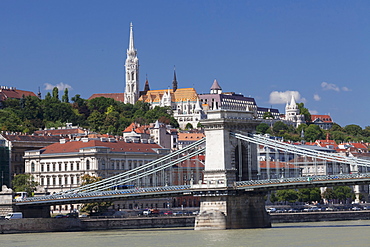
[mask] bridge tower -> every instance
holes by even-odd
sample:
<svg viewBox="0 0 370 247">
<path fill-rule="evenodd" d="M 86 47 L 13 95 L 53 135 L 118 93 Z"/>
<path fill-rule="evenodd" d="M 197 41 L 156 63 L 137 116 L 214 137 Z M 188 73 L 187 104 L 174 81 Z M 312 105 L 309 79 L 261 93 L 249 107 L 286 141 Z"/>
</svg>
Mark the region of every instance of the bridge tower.
<svg viewBox="0 0 370 247">
<path fill-rule="evenodd" d="M 237 191 L 234 187 L 234 182 L 257 179 L 258 175 L 257 162 L 257 149 L 255 144 L 242 142 L 230 135 L 231 132 L 240 133 L 254 133 L 256 128 L 260 121 L 256 120 L 252 111 L 221 110 L 208 111 L 208 118 L 200 121 L 205 128 L 206 142 L 206 157 L 203 183 L 193 185 L 201 197 L 200 212 L 196 219 L 194 230 L 256 228 L 271 227 L 270 219 L 265 209 L 265 203 L 264 198 L 265 194 L 254 192 Z"/>
</svg>

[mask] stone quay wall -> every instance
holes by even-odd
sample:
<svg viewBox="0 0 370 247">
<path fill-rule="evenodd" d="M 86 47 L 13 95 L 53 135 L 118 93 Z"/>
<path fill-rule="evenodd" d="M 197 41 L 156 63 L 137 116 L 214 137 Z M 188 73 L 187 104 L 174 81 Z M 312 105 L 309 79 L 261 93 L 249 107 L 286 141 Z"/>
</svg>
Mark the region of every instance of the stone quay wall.
<svg viewBox="0 0 370 247">
<path fill-rule="evenodd" d="M 195 216 L 191 216 L 177 217 L 174 216 L 170 217 L 151 217 L 129 218 L 114 218 L 94 219 L 86 218 L 88 219 L 74 218 L 27 218 L 8 220 L 0 220 L 0 233 L 21 233 L 44 232 L 56 232 L 79 231 L 105 230 L 116 229 L 129 229 L 152 228 L 162 228 L 185 227 L 194 227 L 195 220 Z"/>
<path fill-rule="evenodd" d="M 311 212 L 307 213 L 303 212 L 299 213 L 271 213 L 271 223 L 288 223 L 307 222 L 330 221 L 334 221 L 357 220 L 370 220 L 370 209 L 365 211 L 345 211 L 323 212 Z"/>
<path fill-rule="evenodd" d="M 194 227 L 195 223 L 195 217 L 191 216 L 177 217 L 174 216 L 170 217 L 151 217 L 129 218 L 112 218 L 98 219 L 62 218 L 28 218 L 9 220 L 0 220 L 0 234 L 13 233 L 51 232 L 85 231 L 99 230 L 122 229 L 160 228 L 189 227 Z M 350 212 L 336 211 L 334 212 L 321 212 L 299 213 L 279 213 L 271 214 L 271 219 L 272 223 L 292 223 L 305 222 L 328 221 L 353 220 L 370 220 L 370 211 L 356 211 Z"/>
</svg>

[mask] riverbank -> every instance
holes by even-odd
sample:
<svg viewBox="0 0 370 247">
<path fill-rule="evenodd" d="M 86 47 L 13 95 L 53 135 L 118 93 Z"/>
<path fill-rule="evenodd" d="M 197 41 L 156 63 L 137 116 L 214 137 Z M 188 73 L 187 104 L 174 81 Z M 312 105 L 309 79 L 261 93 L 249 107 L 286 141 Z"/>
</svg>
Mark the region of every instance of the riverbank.
<svg viewBox="0 0 370 247">
<path fill-rule="evenodd" d="M 124 218 L 105 218 L 103 219 L 81 218 L 27 218 L 12 220 L 0 220 L 0 233 L 4 234 L 11 233 L 24 233 L 47 232 L 89 231 L 100 230 L 127 229 L 158 228 L 193 227 L 195 222 L 195 216 L 172 216 L 168 217 L 146 217 Z M 271 223 L 290 223 L 307 222 L 330 221 L 359 220 L 370 220 L 370 210 L 365 211 L 357 211 L 353 212 L 349 211 L 325 212 L 311 212 L 289 213 L 277 213 L 271 214 Z"/>
</svg>

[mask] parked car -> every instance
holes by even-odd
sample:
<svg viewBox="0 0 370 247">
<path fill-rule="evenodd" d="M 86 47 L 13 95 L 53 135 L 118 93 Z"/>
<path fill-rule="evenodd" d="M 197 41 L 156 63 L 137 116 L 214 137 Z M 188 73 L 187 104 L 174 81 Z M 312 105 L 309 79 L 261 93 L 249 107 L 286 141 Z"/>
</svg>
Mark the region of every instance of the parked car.
<svg viewBox="0 0 370 247">
<path fill-rule="evenodd" d="M 269 213 L 275 213 L 277 211 L 276 208 L 268 208 L 266 211 Z"/>
<path fill-rule="evenodd" d="M 171 211 L 167 211 L 163 213 L 165 214 L 164 215 L 168 216 L 173 215 L 173 212 Z"/>
<path fill-rule="evenodd" d="M 68 218 L 68 215 L 63 214 L 59 214 L 55 216 L 53 217 L 55 218 Z"/>
<path fill-rule="evenodd" d="M 18 219 L 23 218 L 23 213 L 21 212 L 14 212 L 12 213 L 8 213 L 5 217 L 6 220 L 14 219 Z"/>
<path fill-rule="evenodd" d="M 173 212 L 173 215 L 176 216 L 182 216 L 183 214 L 183 212 L 181 211 L 176 211 L 178 212 Z"/>
<path fill-rule="evenodd" d="M 292 208 L 287 211 L 290 213 L 295 213 L 300 212 L 300 210 L 295 208 Z"/>
</svg>

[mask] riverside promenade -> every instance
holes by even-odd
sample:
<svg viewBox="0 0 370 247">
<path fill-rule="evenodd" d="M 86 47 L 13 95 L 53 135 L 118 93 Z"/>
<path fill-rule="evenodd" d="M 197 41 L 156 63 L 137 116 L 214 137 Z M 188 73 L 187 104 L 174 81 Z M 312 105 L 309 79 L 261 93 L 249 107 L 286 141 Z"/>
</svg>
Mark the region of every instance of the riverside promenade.
<svg viewBox="0 0 370 247">
<path fill-rule="evenodd" d="M 0 234 L 15 233 L 49 232 L 87 231 L 122 229 L 160 228 L 194 227 L 195 221 L 195 216 L 172 216 L 168 217 L 145 217 L 123 218 L 58 218 L 27 218 L 12 220 L 0 220 Z M 346 211 L 324 212 L 318 212 L 282 213 L 275 213 L 271 214 L 271 219 L 272 223 L 288 223 L 307 222 L 330 221 L 357 220 L 370 220 L 370 210 L 366 210 L 364 211 Z"/>
</svg>

